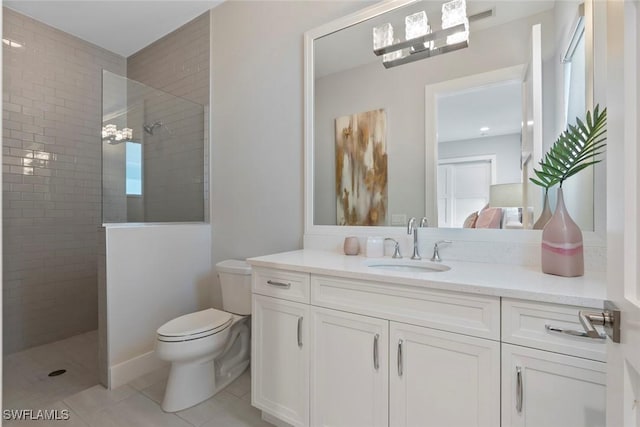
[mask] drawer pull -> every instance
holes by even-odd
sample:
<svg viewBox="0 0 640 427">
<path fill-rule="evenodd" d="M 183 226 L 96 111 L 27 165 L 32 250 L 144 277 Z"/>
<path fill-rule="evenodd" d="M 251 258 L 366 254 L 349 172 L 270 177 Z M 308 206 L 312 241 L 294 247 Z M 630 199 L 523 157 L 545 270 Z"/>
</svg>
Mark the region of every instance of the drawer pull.
<svg viewBox="0 0 640 427">
<path fill-rule="evenodd" d="M 559 327 L 555 327 L 546 323 L 545 329 L 550 332 L 560 333 L 572 336 L 583 337 L 602 339 L 604 340 L 606 338 L 606 334 L 602 333 L 597 337 L 593 337 L 589 336 L 586 332 L 568 329 L 564 329 Z"/>
<path fill-rule="evenodd" d="M 268 279 L 267 284 L 274 286 L 283 288 L 287 289 L 291 287 L 291 283 L 286 283 L 270 280 L 269 281 Z"/>
<path fill-rule="evenodd" d="M 377 371 L 379 368 L 379 357 L 378 348 L 379 334 L 375 334 L 374 338 L 373 347 L 373 357 L 374 369 Z"/>
<path fill-rule="evenodd" d="M 397 360 L 398 358 L 397 364 L 398 376 L 402 377 L 403 373 L 403 360 L 402 362 L 403 357 L 403 353 L 402 349 L 403 345 L 403 341 L 401 338 L 398 343 L 397 354 Z"/>
<path fill-rule="evenodd" d="M 522 374 L 522 370 L 520 366 L 516 366 L 516 409 L 519 415 L 522 413 L 523 399 L 523 389 Z"/>
<path fill-rule="evenodd" d="M 302 325 L 303 317 L 299 317 L 297 323 L 297 340 L 298 346 L 300 349 L 303 345 L 302 338 Z"/>
</svg>

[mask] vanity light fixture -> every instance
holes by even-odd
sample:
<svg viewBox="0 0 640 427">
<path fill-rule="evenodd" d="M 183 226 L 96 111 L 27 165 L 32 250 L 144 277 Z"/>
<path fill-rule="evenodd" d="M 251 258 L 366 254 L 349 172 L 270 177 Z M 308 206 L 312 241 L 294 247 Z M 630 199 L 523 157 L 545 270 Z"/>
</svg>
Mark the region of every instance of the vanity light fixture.
<svg viewBox="0 0 640 427">
<path fill-rule="evenodd" d="M 123 128 L 122 130 L 118 130 L 116 124 L 108 124 L 102 127 L 102 139 L 112 145 L 118 144 L 133 139 L 133 132 L 131 128 Z"/>
<path fill-rule="evenodd" d="M 401 42 L 393 38 L 393 27 L 390 23 L 386 23 L 373 29 L 373 51 L 378 56 L 383 56 L 383 64 L 385 68 L 389 68 L 426 58 L 468 47 L 469 29 L 469 19 L 466 14 L 466 0 L 453 0 L 442 4 L 442 29 L 438 31 L 432 31 L 425 11 L 423 11 L 409 15 L 405 18 L 405 41 Z"/>
</svg>

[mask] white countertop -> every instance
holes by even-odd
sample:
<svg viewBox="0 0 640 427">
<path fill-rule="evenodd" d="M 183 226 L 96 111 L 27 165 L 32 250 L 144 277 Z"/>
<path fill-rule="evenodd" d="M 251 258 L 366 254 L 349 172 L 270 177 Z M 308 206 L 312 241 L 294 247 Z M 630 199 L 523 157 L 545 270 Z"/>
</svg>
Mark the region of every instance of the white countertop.
<svg viewBox="0 0 640 427">
<path fill-rule="evenodd" d="M 404 285 L 469 293 L 590 307 L 601 308 L 606 297 L 606 272 L 588 272 L 582 277 L 568 278 L 544 274 L 536 267 L 501 264 L 480 263 L 443 260 L 442 264 L 452 267 L 449 271 L 432 272 L 391 271 L 368 267 L 368 264 L 378 261 L 403 261 L 407 263 L 418 263 L 426 261 L 413 261 L 405 257 L 403 260 L 394 260 L 390 257 L 378 258 L 368 258 L 361 256 L 348 256 L 334 252 L 307 249 L 251 258 L 246 261 L 253 266 L 359 279 L 399 283 Z"/>
</svg>

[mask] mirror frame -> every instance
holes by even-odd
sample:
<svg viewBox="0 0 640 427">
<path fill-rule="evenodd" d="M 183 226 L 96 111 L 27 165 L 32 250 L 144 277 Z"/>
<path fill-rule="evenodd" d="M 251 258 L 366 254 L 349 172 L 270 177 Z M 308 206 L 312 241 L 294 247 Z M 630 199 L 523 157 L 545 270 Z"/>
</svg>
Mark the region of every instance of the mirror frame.
<svg viewBox="0 0 640 427">
<path fill-rule="evenodd" d="M 406 236 L 406 228 L 402 226 L 354 226 L 314 225 L 314 89 L 315 85 L 314 58 L 314 44 L 315 40 L 405 6 L 422 1 L 420 0 L 389 0 L 378 3 L 315 28 L 304 33 L 304 206 L 304 248 L 311 239 L 319 239 L 352 235 L 358 236 L 379 235 L 387 237 Z M 430 227 L 425 230 L 429 237 L 472 241 L 528 243 L 539 243 L 541 238 L 541 230 L 494 230 L 490 229 L 476 230 Z M 599 90 L 594 85 L 595 81 L 594 74 L 600 68 L 594 59 L 594 46 L 597 42 L 594 36 L 594 0 L 585 0 L 585 27 L 591 30 L 586 31 L 587 67 L 587 108 L 592 110 L 595 98 L 603 98 L 598 100 L 602 105 L 605 98 L 593 94 Z M 594 216 L 601 219 L 594 224 L 595 231 L 583 231 L 583 239 L 586 246 L 604 246 L 606 241 L 606 215 L 594 212 Z M 594 191 L 598 187 L 594 185 Z"/>
</svg>

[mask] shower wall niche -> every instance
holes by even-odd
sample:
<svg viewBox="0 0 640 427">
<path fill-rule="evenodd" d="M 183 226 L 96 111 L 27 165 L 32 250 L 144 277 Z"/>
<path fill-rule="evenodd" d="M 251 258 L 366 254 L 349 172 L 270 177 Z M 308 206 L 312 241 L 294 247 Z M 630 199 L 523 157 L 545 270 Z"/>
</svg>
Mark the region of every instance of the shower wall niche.
<svg viewBox="0 0 640 427">
<path fill-rule="evenodd" d="M 103 223 L 186 222 L 205 222 L 205 139 L 206 119 L 204 106 L 150 87 L 105 70 L 103 71 L 102 100 L 103 119 L 102 128 L 102 201 Z"/>
</svg>

